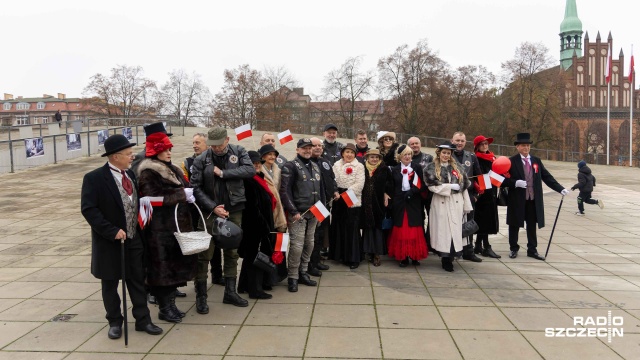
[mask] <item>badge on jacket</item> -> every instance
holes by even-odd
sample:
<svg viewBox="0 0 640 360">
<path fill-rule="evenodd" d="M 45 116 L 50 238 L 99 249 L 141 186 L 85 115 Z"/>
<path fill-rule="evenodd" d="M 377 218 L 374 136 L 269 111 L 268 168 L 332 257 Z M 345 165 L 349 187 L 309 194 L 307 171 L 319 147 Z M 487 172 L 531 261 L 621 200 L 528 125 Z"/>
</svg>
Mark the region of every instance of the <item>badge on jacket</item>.
<svg viewBox="0 0 640 360">
<path fill-rule="evenodd" d="M 466 160 L 465 162 L 465 166 L 469 167 L 471 164 L 469 160 Z"/>
<path fill-rule="evenodd" d="M 284 162 L 283 161 L 282 158 L 278 157 L 276 158 L 276 162 L 280 164 Z"/>
<path fill-rule="evenodd" d="M 234 164 L 238 162 L 238 157 L 236 155 L 232 155 L 229 157 L 229 161 Z"/>
<path fill-rule="evenodd" d="M 320 181 L 320 177 L 321 178 L 319 174 L 315 174 L 315 179 L 318 181 Z"/>
<path fill-rule="evenodd" d="M 330 170 L 330 167 L 328 163 L 326 162 L 324 162 L 322 163 L 324 168 L 326 169 L 324 170 Z"/>
</svg>

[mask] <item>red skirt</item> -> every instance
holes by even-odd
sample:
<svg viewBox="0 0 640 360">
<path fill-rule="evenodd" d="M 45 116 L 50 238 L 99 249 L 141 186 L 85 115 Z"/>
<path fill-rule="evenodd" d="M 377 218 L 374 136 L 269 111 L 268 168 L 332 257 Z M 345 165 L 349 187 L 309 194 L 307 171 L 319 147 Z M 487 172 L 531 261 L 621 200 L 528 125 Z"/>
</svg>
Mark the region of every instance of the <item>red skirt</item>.
<svg viewBox="0 0 640 360">
<path fill-rule="evenodd" d="M 413 260 L 421 260 L 427 258 L 428 254 L 425 237 L 424 236 L 424 230 L 422 226 L 409 226 L 407 214 L 405 210 L 403 217 L 403 222 L 401 228 L 394 225 L 388 238 L 388 252 L 389 256 L 393 257 L 397 260 L 403 260 L 407 257 L 409 257 Z"/>
</svg>

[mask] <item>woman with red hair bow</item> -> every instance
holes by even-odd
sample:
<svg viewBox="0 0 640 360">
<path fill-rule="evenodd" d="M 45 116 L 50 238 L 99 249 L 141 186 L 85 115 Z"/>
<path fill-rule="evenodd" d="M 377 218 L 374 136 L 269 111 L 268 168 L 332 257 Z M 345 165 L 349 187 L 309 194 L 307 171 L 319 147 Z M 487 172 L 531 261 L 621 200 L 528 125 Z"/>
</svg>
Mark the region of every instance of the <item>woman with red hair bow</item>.
<svg viewBox="0 0 640 360">
<path fill-rule="evenodd" d="M 197 255 L 184 256 L 174 235 L 177 230 L 174 218 L 174 209 L 178 203 L 177 220 L 181 232 L 189 232 L 193 230 L 189 203 L 195 202 L 195 198 L 187 180 L 182 170 L 171 163 L 171 150 L 173 146 L 166 133 L 153 133 L 146 137 L 146 146 L 145 159 L 141 161 L 137 169 L 140 196 L 162 197 L 162 206 L 153 206 L 153 215 L 143 231 L 147 251 L 146 278 L 152 295 L 156 296 L 159 306 L 159 319 L 167 321 L 177 323 L 186 315 L 175 306 L 175 294 L 177 287 L 186 285 L 187 281 L 192 280 L 196 275 Z"/>
</svg>

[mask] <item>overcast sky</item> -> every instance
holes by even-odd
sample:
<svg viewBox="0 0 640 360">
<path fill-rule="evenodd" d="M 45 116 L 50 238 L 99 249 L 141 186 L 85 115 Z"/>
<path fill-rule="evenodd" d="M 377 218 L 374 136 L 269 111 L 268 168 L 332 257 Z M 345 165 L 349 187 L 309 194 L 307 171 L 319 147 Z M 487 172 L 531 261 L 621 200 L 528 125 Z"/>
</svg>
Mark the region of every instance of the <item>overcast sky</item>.
<svg viewBox="0 0 640 360">
<path fill-rule="evenodd" d="M 564 15 L 565 0 L 469 0 L 317 1 L 138 1 L 134 0 L 86 1 L 4 1 L 0 6 L 0 25 L 3 47 L 0 63 L 0 92 L 27 97 L 64 93 L 69 97 L 80 97 L 91 76 L 97 73 L 108 74 L 116 64 L 142 65 L 146 76 L 161 84 L 168 80 L 168 71 L 181 68 L 201 74 L 213 94 L 222 86 L 222 71 L 245 64 L 259 70 L 267 66 L 285 66 L 314 98 L 321 94 L 325 75 L 342 64 L 348 57 L 363 56 L 363 69 L 375 69 L 378 60 L 405 43 L 413 48 L 420 39 L 427 39 L 430 47 L 452 66 L 483 65 L 498 76 L 501 63 L 513 57 L 515 48 L 524 41 L 544 43 L 556 60 L 559 55 L 559 27 Z M 599 30 L 603 39 L 612 31 L 615 59 L 622 47 L 625 54 L 625 73 L 628 65 L 631 44 L 636 43 L 636 53 L 640 54 L 639 2 L 635 0 L 577 0 L 578 15 L 593 42 Z"/>
</svg>

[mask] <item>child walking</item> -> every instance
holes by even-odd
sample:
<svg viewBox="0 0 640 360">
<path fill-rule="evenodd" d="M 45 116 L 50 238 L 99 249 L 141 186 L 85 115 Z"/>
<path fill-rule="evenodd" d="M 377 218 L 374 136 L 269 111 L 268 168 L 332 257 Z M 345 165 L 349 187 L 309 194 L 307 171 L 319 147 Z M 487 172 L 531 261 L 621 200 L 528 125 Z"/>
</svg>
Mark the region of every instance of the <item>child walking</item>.
<svg viewBox="0 0 640 360">
<path fill-rule="evenodd" d="M 604 207 L 603 201 L 591 198 L 593 187 L 596 186 L 596 180 L 591 171 L 584 160 L 581 160 L 578 164 L 579 171 L 577 176 L 578 182 L 570 189 L 572 190 L 579 189 L 579 194 L 577 198 L 578 208 L 579 212 L 574 213 L 578 216 L 584 216 L 584 203 L 595 205 L 596 203 L 602 210 Z"/>
</svg>

